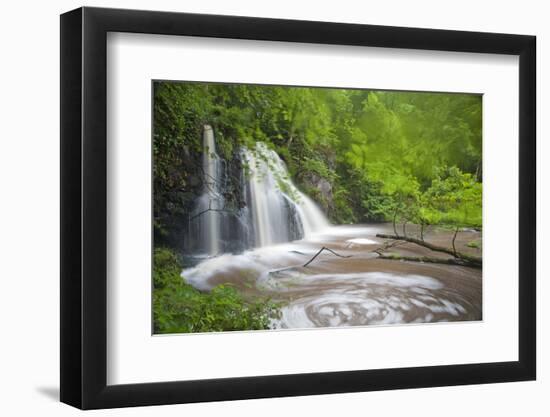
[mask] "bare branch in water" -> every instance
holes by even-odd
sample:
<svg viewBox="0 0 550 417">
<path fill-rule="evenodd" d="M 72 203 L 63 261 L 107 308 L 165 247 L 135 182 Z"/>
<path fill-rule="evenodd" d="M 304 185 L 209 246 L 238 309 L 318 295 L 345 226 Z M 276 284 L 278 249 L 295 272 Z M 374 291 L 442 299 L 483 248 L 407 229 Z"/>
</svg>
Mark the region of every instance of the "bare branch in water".
<svg viewBox="0 0 550 417">
<path fill-rule="evenodd" d="M 308 261 L 308 262 L 303 265 L 303 267 L 307 267 L 311 262 L 325 250 L 339 257 L 344 258 L 349 258 L 353 256 L 351 255 L 341 255 L 330 249 L 324 246 Z"/>
</svg>

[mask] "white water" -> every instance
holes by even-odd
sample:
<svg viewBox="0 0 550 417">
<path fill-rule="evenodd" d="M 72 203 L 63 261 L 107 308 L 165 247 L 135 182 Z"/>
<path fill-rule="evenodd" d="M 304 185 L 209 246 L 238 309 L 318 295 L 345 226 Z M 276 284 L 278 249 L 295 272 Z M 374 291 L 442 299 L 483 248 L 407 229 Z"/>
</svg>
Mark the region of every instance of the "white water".
<svg viewBox="0 0 550 417">
<path fill-rule="evenodd" d="M 214 133 L 211 126 L 205 125 L 203 129 L 203 148 L 202 167 L 203 193 L 198 200 L 194 214 L 199 216 L 200 228 L 200 235 L 199 239 L 200 245 L 200 249 L 210 255 L 217 255 L 220 251 L 220 238 L 221 222 L 219 210 L 223 209 L 223 197 L 220 192 L 220 186 L 223 168 L 221 160 L 216 152 Z"/>
<path fill-rule="evenodd" d="M 243 158 L 247 163 L 249 172 L 248 185 L 250 205 L 255 238 L 255 247 L 262 247 L 307 237 L 328 227 L 329 223 L 325 216 L 312 200 L 298 189 L 289 177 L 286 166 L 275 151 L 269 149 L 259 141 L 253 151 L 247 149 L 243 150 Z"/>
<path fill-rule="evenodd" d="M 295 292 L 303 291 L 304 295 L 295 298 L 281 309 L 281 318 L 273 323 L 274 328 L 296 328 L 327 327 L 357 325 L 376 325 L 434 321 L 436 315 L 444 316 L 435 320 L 447 321 L 447 317 L 458 317 L 466 312 L 465 302 L 460 296 L 445 289 L 441 281 L 431 277 L 413 274 L 398 274 L 383 272 L 364 272 L 360 273 L 339 273 L 306 275 L 302 274 L 297 278 L 296 273 L 290 273 L 287 278 L 278 283 L 278 288 L 290 279 Z M 412 318 L 406 316 L 413 308 L 418 312 Z"/>
<path fill-rule="evenodd" d="M 246 249 L 264 247 L 306 238 L 327 228 L 330 224 L 322 212 L 310 198 L 298 190 L 290 178 L 285 164 L 274 151 L 267 148 L 264 143 L 258 142 L 254 149 L 243 148 L 240 153 L 240 163 L 236 158 L 228 161 L 221 158 L 216 151 L 216 144 L 214 132 L 211 126 L 205 125 L 203 129 L 203 146 L 201 169 L 202 191 L 189 218 L 189 230 L 186 237 L 186 246 L 190 252 L 199 255 L 217 256 L 224 253 L 239 252 Z M 235 198 L 230 201 L 223 197 L 231 193 Z M 240 183 L 234 179 L 240 175 Z"/>
<path fill-rule="evenodd" d="M 348 246 L 359 245 L 372 245 L 377 243 L 375 241 L 371 239 L 361 238 L 352 238 L 354 239 L 350 239 L 346 240 L 346 244 L 347 242 Z"/>
</svg>

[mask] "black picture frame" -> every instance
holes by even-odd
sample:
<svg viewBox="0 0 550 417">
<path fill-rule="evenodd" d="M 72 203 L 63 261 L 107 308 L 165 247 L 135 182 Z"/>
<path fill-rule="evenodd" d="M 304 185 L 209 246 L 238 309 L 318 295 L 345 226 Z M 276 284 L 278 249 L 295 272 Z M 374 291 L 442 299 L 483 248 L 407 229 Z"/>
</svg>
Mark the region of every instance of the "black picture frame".
<svg viewBox="0 0 550 417">
<path fill-rule="evenodd" d="M 536 38 L 531 36 L 273 19 L 96 8 L 83 7 L 61 15 L 61 358 L 61 401 L 82 409 L 89 409 L 289 396 L 533 380 L 536 376 L 536 103 Z M 519 59 L 519 361 L 505 362 L 299 374 L 120 385 L 107 386 L 107 180 L 106 41 L 108 32 L 120 32 L 276 41 L 516 55 Z"/>
</svg>

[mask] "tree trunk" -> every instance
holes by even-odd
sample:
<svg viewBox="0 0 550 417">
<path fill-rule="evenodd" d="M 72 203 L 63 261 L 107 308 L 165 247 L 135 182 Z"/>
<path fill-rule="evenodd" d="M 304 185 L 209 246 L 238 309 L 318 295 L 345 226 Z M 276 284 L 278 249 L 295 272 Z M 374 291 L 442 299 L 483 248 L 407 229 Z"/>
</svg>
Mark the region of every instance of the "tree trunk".
<svg viewBox="0 0 550 417">
<path fill-rule="evenodd" d="M 377 259 L 404 261 L 426 263 L 431 263 L 440 264 L 461 266 L 465 266 L 477 268 L 481 268 L 480 264 L 475 263 L 459 258 L 447 258 L 449 259 L 431 257 L 423 256 L 422 257 L 404 256 L 392 254 L 393 255 L 384 255 L 379 253 L 379 257 Z"/>
<path fill-rule="evenodd" d="M 475 177 L 477 180 L 481 182 L 482 180 L 482 160 L 480 159 L 477 164 L 476 166 L 476 170 Z"/>
<path fill-rule="evenodd" d="M 423 242 L 424 240 L 424 224 L 422 221 L 420 231 L 420 237 Z"/>
<path fill-rule="evenodd" d="M 287 148 L 291 148 L 290 147 L 293 141 L 294 136 L 293 131 L 290 135 L 289 139 L 287 143 Z"/>
<path fill-rule="evenodd" d="M 407 221 L 404 221 L 402 228 L 403 228 L 403 236 L 407 237 L 405 236 L 407 236 L 406 233 L 406 227 Z"/>
<path fill-rule="evenodd" d="M 457 227 L 456 226 L 452 241 L 452 245 L 455 258 L 457 253 L 455 245 L 455 242 L 459 228 Z"/>
<path fill-rule="evenodd" d="M 395 235 L 398 236 L 398 233 L 396 227 L 396 219 L 398 210 L 397 207 L 396 207 L 394 211 L 393 220 L 393 227 Z"/>
<path fill-rule="evenodd" d="M 462 253 L 449 248 L 439 246 L 417 239 L 409 237 L 401 236 L 395 236 L 384 234 L 377 234 L 376 237 L 388 239 L 403 240 L 409 242 L 414 243 L 427 248 L 433 251 L 445 253 L 467 261 L 473 264 L 481 266 L 482 264 L 482 258 Z"/>
</svg>

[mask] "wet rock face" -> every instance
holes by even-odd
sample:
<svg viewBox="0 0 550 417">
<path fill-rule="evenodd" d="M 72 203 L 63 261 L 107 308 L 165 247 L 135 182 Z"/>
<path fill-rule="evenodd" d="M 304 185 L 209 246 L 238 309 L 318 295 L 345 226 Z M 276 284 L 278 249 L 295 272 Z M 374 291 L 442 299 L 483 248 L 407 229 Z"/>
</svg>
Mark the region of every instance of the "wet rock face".
<svg viewBox="0 0 550 417">
<path fill-rule="evenodd" d="M 314 197 L 316 201 L 321 207 L 325 214 L 330 214 L 334 210 L 333 195 L 333 191 L 332 184 L 326 179 L 316 174 L 312 173 L 308 173 L 302 176 L 303 183 L 315 193 Z"/>
<path fill-rule="evenodd" d="M 318 182 L 317 183 L 317 188 L 320 192 L 323 197 L 323 199 L 329 202 L 332 202 L 332 185 L 326 179 L 320 178 Z"/>
</svg>

